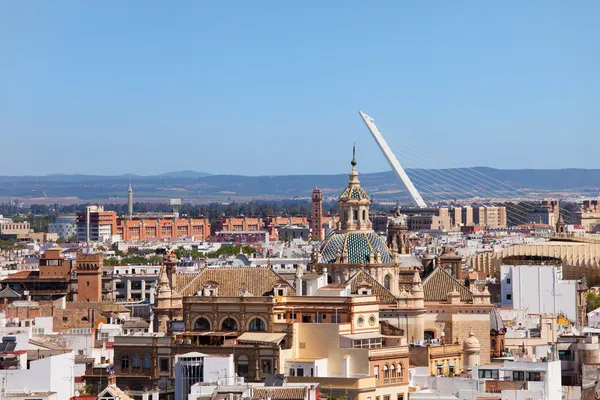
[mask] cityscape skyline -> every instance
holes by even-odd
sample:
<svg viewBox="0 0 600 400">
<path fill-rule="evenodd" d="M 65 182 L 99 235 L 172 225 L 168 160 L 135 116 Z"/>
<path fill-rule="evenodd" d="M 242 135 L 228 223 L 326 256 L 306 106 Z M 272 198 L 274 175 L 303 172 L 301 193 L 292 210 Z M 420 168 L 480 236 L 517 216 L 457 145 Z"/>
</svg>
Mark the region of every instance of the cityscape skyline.
<svg viewBox="0 0 600 400">
<path fill-rule="evenodd" d="M 2 175 L 37 175 L 49 173 L 116 175 L 127 173 L 146 175 L 183 170 L 256 176 L 273 175 L 275 170 L 288 174 L 343 173 L 354 141 L 357 145 L 357 157 L 362 174 L 389 170 L 357 114 L 359 108 L 373 117 L 406 168 L 414 167 L 397 152 L 409 151 L 404 144 L 426 148 L 429 168 L 483 166 L 498 168 L 594 168 L 594 148 L 600 144 L 600 121 L 593 106 L 600 101 L 600 80 L 595 72 L 600 46 L 594 39 L 600 32 L 594 18 L 600 5 L 592 1 L 568 5 L 558 2 L 451 5 L 403 4 L 385 1 L 368 8 L 346 2 L 283 4 L 263 9 L 244 4 L 226 5 L 188 3 L 176 10 L 159 3 L 142 9 L 119 3 L 58 2 L 32 7 L 22 3 L 0 5 L 0 53 L 7 62 L 1 64 L 0 123 L 5 148 L 23 148 L 0 158 Z M 151 163 L 140 163 L 131 151 L 154 155 Z M 23 146 L 23 139 L 41 146 Z"/>
</svg>

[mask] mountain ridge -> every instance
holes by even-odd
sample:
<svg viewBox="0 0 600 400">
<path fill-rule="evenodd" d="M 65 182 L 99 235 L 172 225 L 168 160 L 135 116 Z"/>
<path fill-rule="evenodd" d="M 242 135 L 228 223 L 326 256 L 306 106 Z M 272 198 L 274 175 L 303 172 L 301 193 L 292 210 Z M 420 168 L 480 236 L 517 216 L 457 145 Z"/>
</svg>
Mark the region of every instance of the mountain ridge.
<svg viewBox="0 0 600 400">
<path fill-rule="evenodd" d="M 0 197 L 77 197 L 81 199 L 106 199 L 126 197 L 126 189 L 131 179 L 136 198 L 180 198 L 201 201 L 205 199 L 232 198 L 257 198 L 266 197 L 287 198 L 308 197 L 315 186 L 321 188 L 325 196 L 337 196 L 347 184 L 348 174 L 276 175 L 255 176 L 216 174 L 186 170 L 146 176 L 127 174 L 113 176 L 74 174 L 54 174 L 43 176 L 0 176 Z M 583 169 L 573 168 L 544 170 L 540 169 L 497 169 L 488 167 L 432 169 L 407 169 L 407 173 L 424 197 L 433 199 L 441 197 L 460 199 L 495 194 L 508 196 L 525 193 L 550 193 L 567 192 L 592 194 L 600 192 L 600 169 Z M 406 196 L 393 171 L 371 173 L 360 173 L 359 178 L 366 191 L 379 198 L 390 199 Z"/>
</svg>

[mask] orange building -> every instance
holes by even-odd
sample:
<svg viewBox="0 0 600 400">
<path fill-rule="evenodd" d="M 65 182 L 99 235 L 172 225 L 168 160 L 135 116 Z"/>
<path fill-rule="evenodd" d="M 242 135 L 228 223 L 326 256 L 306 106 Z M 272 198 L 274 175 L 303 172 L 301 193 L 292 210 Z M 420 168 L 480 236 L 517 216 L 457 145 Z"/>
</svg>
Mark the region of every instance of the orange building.
<svg viewBox="0 0 600 400">
<path fill-rule="evenodd" d="M 90 241 L 102 241 L 117 233 L 117 214 L 113 211 L 104 211 L 103 206 L 87 206 L 85 212 L 81 212 L 77 213 L 77 238 L 79 242 Z"/>
<path fill-rule="evenodd" d="M 140 240 L 163 239 L 173 239 L 187 237 L 193 237 L 197 240 L 205 240 L 210 234 L 210 224 L 207 218 L 176 218 L 172 216 L 134 216 L 130 218 L 119 218 L 117 221 L 116 234 L 120 235 L 123 240 Z"/>
<path fill-rule="evenodd" d="M 230 232 L 237 231 L 257 231 L 263 228 L 264 224 L 262 218 L 258 217 L 247 217 L 243 216 L 233 217 L 225 217 L 225 216 L 214 222 L 214 228 L 215 232 L 222 231 L 226 231 Z"/>
<path fill-rule="evenodd" d="M 77 297 L 77 301 L 91 301 L 93 302 L 102 301 L 102 277 L 103 253 L 89 254 L 78 253 L 76 260 L 76 269 L 78 281 L 77 287 L 78 291 Z"/>
</svg>

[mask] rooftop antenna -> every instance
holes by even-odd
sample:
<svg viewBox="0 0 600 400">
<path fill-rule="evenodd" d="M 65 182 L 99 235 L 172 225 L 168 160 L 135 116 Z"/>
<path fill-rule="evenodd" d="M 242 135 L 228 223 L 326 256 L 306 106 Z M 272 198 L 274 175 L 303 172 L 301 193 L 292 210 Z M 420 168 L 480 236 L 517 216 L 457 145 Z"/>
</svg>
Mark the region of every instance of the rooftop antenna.
<svg viewBox="0 0 600 400">
<path fill-rule="evenodd" d="M 417 207 L 423 208 L 427 207 L 425 202 L 395 156 L 375 124 L 373 118 L 360 111 L 359 113 L 389 164 L 399 179 L 401 183 L 408 192 L 412 204 Z"/>
</svg>

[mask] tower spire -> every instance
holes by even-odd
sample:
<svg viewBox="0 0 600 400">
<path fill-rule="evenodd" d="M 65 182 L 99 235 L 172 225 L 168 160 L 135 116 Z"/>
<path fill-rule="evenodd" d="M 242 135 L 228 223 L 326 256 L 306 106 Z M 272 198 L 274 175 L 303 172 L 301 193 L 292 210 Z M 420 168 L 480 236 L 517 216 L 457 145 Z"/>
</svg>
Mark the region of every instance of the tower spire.
<svg viewBox="0 0 600 400">
<path fill-rule="evenodd" d="M 353 172 L 354 171 L 357 163 L 355 157 L 355 142 L 353 145 L 353 155 L 351 163 L 352 167 Z"/>
<path fill-rule="evenodd" d="M 131 178 L 129 178 L 128 197 L 128 211 L 129 217 L 132 217 L 133 213 L 133 192 L 131 182 Z"/>
</svg>

